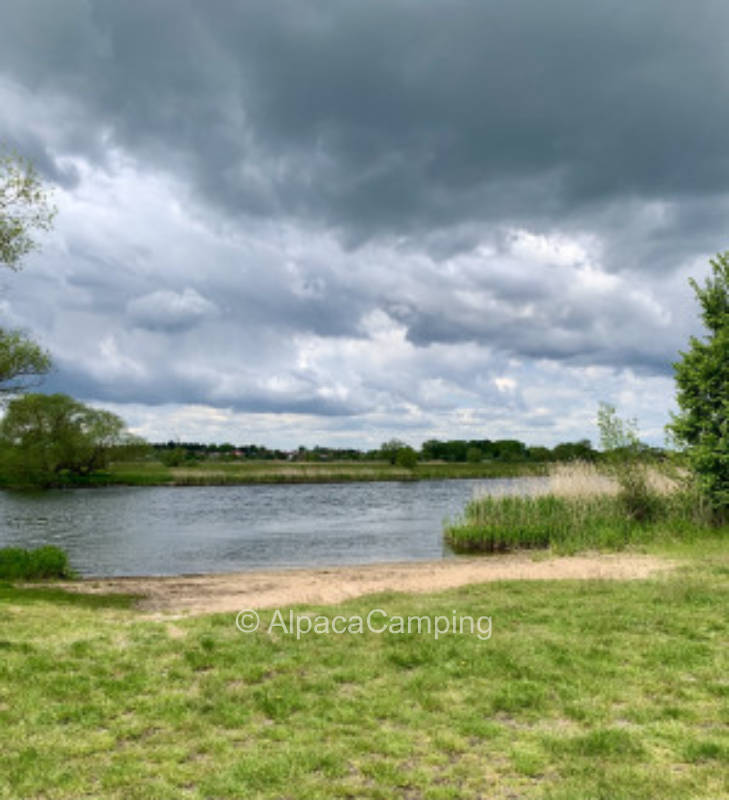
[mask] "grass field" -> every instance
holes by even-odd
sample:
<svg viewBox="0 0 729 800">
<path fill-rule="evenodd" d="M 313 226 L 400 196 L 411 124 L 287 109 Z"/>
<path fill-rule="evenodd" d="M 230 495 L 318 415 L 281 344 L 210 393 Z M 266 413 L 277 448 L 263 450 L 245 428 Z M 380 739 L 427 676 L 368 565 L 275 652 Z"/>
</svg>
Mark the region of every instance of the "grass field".
<svg viewBox="0 0 729 800">
<path fill-rule="evenodd" d="M 729 796 L 729 541 L 712 536 L 676 547 L 669 554 L 687 561 L 679 570 L 645 582 L 510 582 L 485 584 L 428 596 L 380 595 L 329 608 L 297 608 L 297 613 L 362 615 L 377 607 L 392 615 L 489 615 L 493 634 L 485 641 L 473 635 L 361 634 L 292 636 L 264 631 L 274 612 L 261 612 L 263 626 L 256 634 L 240 634 L 231 614 L 165 621 L 147 621 L 122 598 L 67 595 L 57 590 L 0 587 L 0 798 L 393 798 L 551 798 L 557 800 L 718 798 Z"/>
<path fill-rule="evenodd" d="M 220 461 L 200 462 L 178 467 L 167 467 L 159 462 L 140 461 L 113 464 L 107 472 L 95 475 L 91 482 L 96 484 L 161 485 L 217 485 L 263 483 L 297 483 L 375 481 L 406 481 L 430 479 L 514 477 L 546 474 L 546 465 L 537 463 L 487 462 L 473 464 L 465 463 L 421 462 L 412 470 L 392 465 L 386 462 L 327 462 L 247 461 L 226 462 Z"/>
</svg>

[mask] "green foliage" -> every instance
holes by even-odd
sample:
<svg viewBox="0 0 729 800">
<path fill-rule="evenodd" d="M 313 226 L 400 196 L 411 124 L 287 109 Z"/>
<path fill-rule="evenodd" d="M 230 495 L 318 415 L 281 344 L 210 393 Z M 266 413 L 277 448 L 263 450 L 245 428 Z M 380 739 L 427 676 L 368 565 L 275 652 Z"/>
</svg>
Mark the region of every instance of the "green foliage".
<svg viewBox="0 0 729 800">
<path fill-rule="evenodd" d="M 33 229 L 49 230 L 56 211 L 50 202 L 50 192 L 45 188 L 31 163 L 20 156 L 10 153 L 0 153 L 0 263 L 13 269 L 17 269 L 23 256 L 35 248 L 36 244 L 31 234 Z"/>
<path fill-rule="evenodd" d="M 173 448 L 161 450 L 158 454 L 158 458 L 163 465 L 169 467 L 176 467 L 182 465 L 186 459 L 187 455 L 187 451 L 183 448 L 178 446 Z"/>
<path fill-rule="evenodd" d="M 0 425 L 0 443 L 3 448 L 2 472 L 4 481 L 10 485 L 47 487 L 62 484 L 68 475 L 87 476 L 108 464 L 112 454 L 118 454 L 126 448 L 138 446 L 139 440 L 125 433 L 123 420 L 111 412 L 88 407 L 66 395 L 28 394 L 11 401 Z"/>
<path fill-rule="evenodd" d="M 0 548 L 0 579 L 11 580 L 28 580 L 57 578 L 62 579 L 74 577 L 74 573 L 70 566 L 67 554 L 61 549 L 55 546 L 45 546 L 31 550 L 18 547 Z"/>
<path fill-rule="evenodd" d="M 700 492 L 712 513 L 719 520 L 729 518 L 729 252 L 717 255 L 711 262 L 712 274 L 701 288 L 695 280 L 690 281 L 701 307 L 701 318 L 708 333 L 703 339 L 691 337 L 689 351 L 681 353 L 681 358 L 674 366 L 679 412 L 668 426 L 677 443 L 684 446 Z"/>
<path fill-rule="evenodd" d="M 480 463 L 483 459 L 483 453 L 481 449 L 477 447 L 472 446 L 467 449 L 466 456 L 466 461 L 469 463 Z"/>
<path fill-rule="evenodd" d="M 418 459 L 416 451 L 412 447 L 404 446 L 398 449 L 396 453 L 395 465 L 401 467 L 408 469 L 414 469 L 417 464 Z"/>
<path fill-rule="evenodd" d="M 600 443 L 603 450 L 618 457 L 624 457 L 638 451 L 640 443 L 637 433 L 637 423 L 636 419 L 622 420 L 617 416 L 615 407 L 606 403 L 600 403 L 598 410 L 597 423 L 600 434 Z"/>
<path fill-rule="evenodd" d="M 380 453 L 381 457 L 392 465 L 396 464 L 397 456 L 399 450 L 407 446 L 405 443 L 398 439 L 394 438 L 382 444 L 380 448 Z"/>
<path fill-rule="evenodd" d="M 559 443 L 551 451 L 547 451 L 548 455 L 542 459 L 563 462 L 575 461 L 588 462 L 595 461 L 596 454 L 592 447 L 590 440 L 585 439 L 575 442 L 567 442 Z M 530 448 L 530 454 L 532 458 L 536 457 L 540 449 L 538 448 Z"/>
<path fill-rule="evenodd" d="M 552 496 L 533 497 L 495 497 L 488 496 L 469 502 L 462 518 L 446 528 L 446 539 L 456 550 L 494 552 L 505 551 L 517 548 L 544 548 L 561 535 L 571 520 L 566 511 L 566 500 Z"/>
<path fill-rule="evenodd" d="M 49 192 L 45 189 L 30 162 L 16 155 L 0 152 L 0 264 L 15 269 L 19 268 L 21 259 L 37 245 L 30 234 L 33 228 L 48 230 L 56 212 L 49 203 Z M 48 372 L 50 365 L 49 354 L 33 342 L 21 331 L 0 329 L 0 392 L 13 393 L 25 390 L 32 384 L 33 379 Z"/>
<path fill-rule="evenodd" d="M 621 494 L 580 497 L 563 497 L 552 495 L 530 497 L 526 496 L 484 497 L 471 501 L 459 518 L 446 524 L 444 538 L 457 552 L 500 552 L 518 549 L 551 548 L 559 552 L 573 552 L 584 549 L 599 548 L 612 550 L 621 549 L 630 543 L 645 542 L 661 536 L 692 535 L 701 527 L 694 519 L 694 499 L 689 493 L 677 493 L 671 496 L 650 495 L 651 511 L 650 518 L 627 513 L 625 497 Z"/>
<path fill-rule="evenodd" d="M 49 354 L 19 331 L 5 330 L 0 327 L 0 393 L 16 393 L 29 387 L 34 379 L 48 372 L 51 365 Z"/>
<path fill-rule="evenodd" d="M 644 453 L 646 449 L 638 437 L 636 420 L 623 420 L 617 416 L 615 407 L 605 403 L 600 403 L 598 410 L 597 422 L 606 465 L 616 478 L 620 486 L 619 501 L 630 518 L 639 521 L 652 520 L 658 512 L 659 498 L 649 489 L 646 478 Z"/>
<path fill-rule="evenodd" d="M 521 441 L 512 439 L 498 440 L 481 439 L 477 440 L 453 440 L 443 441 L 432 439 L 424 442 L 421 449 L 421 458 L 425 461 L 441 461 L 449 463 L 477 463 L 482 462 L 523 463 L 527 462 L 540 463 L 555 461 L 594 461 L 598 455 L 592 448 L 590 441 L 585 439 L 575 442 L 563 442 L 551 449 L 539 446 L 527 446 Z"/>
</svg>

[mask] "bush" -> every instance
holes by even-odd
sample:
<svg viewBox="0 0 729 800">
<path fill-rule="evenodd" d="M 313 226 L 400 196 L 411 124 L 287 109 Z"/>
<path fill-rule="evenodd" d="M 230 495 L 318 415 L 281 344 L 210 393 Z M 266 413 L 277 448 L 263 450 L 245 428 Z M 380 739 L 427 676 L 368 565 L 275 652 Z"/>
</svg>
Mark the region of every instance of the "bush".
<svg viewBox="0 0 729 800">
<path fill-rule="evenodd" d="M 398 449 L 396 454 L 395 463 L 397 466 L 409 469 L 414 469 L 417 463 L 417 454 L 415 450 L 407 445 Z"/>
<path fill-rule="evenodd" d="M 159 460 L 164 466 L 171 467 L 176 467 L 181 466 L 186 459 L 187 455 L 187 451 L 181 447 L 176 447 L 171 449 L 166 449 L 160 452 L 158 456 Z"/>
<path fill-rule="evenodd" d="M 0 578 L 10 580 L 61 579 L 67 579 L 75 577 L 75 573 L 70 566 L 67 554 L 60 548 L 51 545 L 30 550 L 18 547 L 12 547 L 0 548 Z"/>
</svg>

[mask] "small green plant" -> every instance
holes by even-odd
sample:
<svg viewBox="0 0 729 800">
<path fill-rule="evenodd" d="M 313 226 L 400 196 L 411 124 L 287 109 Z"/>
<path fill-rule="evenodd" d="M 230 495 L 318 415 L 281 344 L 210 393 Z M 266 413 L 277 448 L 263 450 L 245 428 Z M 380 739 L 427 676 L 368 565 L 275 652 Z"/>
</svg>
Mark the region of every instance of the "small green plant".
<svg viewBox="0 0 729 800">
<path fill-rule="evenodd" d="M 654 520 L 661 505 L 657 497 L 650 489 L 647 482 L 645 460 L 643 454 L 644 448 L 638 437 L 636 420 L 622 420 L 617 416 L 615 407 L 606 403 L 601 403 L 598 410 L 597 422 L 600 433 L 601 445 L 608 468 L 618 482 L 620 487 L 618 498 L 629 518 L 641 522 Z"/>
<path fill-rule="evenodd" d="M 28 549 L 17 547 L 0 548 L 0 579 L 11 580 L 63 579 L 74 578 L 75 574 L 70 565 L 67 554 L 61 549 L 55 546 L 49 545 L 33 549 Z"/>
</svg>

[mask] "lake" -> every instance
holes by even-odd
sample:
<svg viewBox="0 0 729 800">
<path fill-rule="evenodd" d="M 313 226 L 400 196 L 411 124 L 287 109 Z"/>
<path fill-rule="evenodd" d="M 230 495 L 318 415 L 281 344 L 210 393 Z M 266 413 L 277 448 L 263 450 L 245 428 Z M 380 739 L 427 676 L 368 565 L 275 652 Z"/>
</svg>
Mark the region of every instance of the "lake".
<svg viewBox="0 0 729 800">
<path fill-rule="evenodd" d="M 31 548 L 50 543 L 65 548 L 75 569 L 84 576 L 168 575 L 309 566 L 437 559 L 453 556 L 442 541 L 443 520 L 460 512 L 478 487 L 490 492 L 525 493 L 542 480 L 534 477 L 517 479 L 186 487 L 121 487 L 51 491 L 33 494 L 0 492 L 0 546 L 17 545 Z"/>
</svg>

